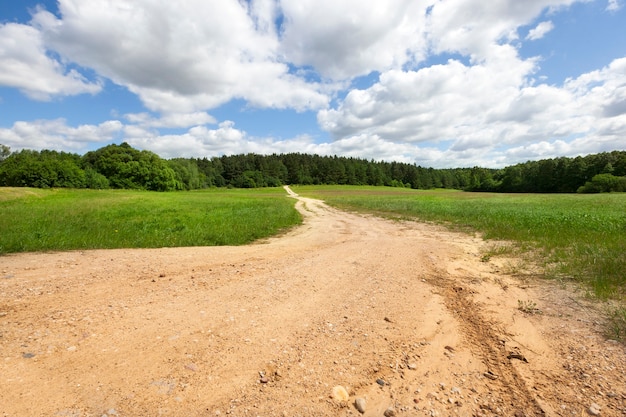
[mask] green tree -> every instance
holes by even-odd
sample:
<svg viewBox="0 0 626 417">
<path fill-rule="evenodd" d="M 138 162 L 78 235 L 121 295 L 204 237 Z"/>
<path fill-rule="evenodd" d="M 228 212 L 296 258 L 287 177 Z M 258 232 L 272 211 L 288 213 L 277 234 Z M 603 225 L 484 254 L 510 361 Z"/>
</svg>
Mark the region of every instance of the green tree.
<svg viewBox="0 0 626 417">
<path fill-rule="evenodd" d="M 626 177 L 620 177 L 607 173 L 603 173 L 594 176 L 591 181 L 588 182 L 583 186 L 578 189 L 578 193 L 591 193 L 614 192 L 626 192 Z"/>
<path fill-rule="evenodd" d="M 185 190 L 190 190 L 204 188 L 207 186 L 206 176 L 202 173 L 200 171 L 196 160 L 180 158 L 176 158 L 167 161 L 168 165 L 176 174 L 176 178 L 182 185 Z"/>
<path fill-rule="evenodd" d="M 99 173 L 92 168 L 89 167 L 85 169 L 85 187 L 92 189 L 106 189 L 110 188 L 109 182 L 107 178 L 103 175 Z"/>
<path fill-rule="evenodd" d="M 45 188 L 59 187 L 76 188 L 83 188 L 85 184 L 85 173 L 79 166 L 80 157 L 74 154 L 45 150 L 40 152 L 32 150 L 23 150 L 10 154 L 0 165 L 0 185 L 11 186 Z"/>
<path fill-rule="evenodd" d="M 120 145 L 112 144 L 86 154 L 83 158 L 83 162 L 86 168 L 89 167 L 106 177 L 113 188 L 144 189 L 154 191 L 168 191 L 182 189 L 183 185 L 178 179 L 173 169 L 169 167 L 167 163 L 157 155 L 149 151 L 139 151 L 124 142 Z"/>
<path fill-rule="evenodd" d="M 231 185 L 238 188 L 251 188 L 264 187 L 265 185 L 263 174 L 261 171 L 247 170 L 234 179 Z"/>
</svg>

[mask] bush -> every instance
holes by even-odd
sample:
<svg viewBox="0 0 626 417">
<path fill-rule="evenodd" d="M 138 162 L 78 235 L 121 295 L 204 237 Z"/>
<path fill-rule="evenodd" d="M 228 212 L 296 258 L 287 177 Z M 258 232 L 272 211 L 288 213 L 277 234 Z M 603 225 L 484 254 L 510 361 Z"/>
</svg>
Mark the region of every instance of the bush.
<svg viewBox="0 0 626 417">
<path fill-rule="evenodd" d="M 63 152 L 22 150 L 11 154 L 0 164 L 0 185 L 6 186 L 48 188 L 61 187 L 72 188 L 83 188 L 85 184 L 85 174 L 78 164 L 80 156 Z"/>
<path fill-rule="evenodd" d="M 591 181 L 586 182 L 585 185 L 580 187 L 577 191 L 579 193 L 590 193 L 613 192 L 626 192 L 626 177 L 620 177 L 605 173 L 603 174 L 599 174 L 594 176 Z"/>
<path fill-rule="evenodd" d="M 110 187 L 108 179 L 103 175 L 91 168 L 87 168 L 85 171 L 85 184 L 86 188 L 95 189 L 109 189 Z"/>
<path fill-rule="evenodd" d="M 136 150 L 126 143 L 119 145 L 113 144 L 88 153 L 82 158 L 86 169 L 90 168 L 107 178 L 112 188 L 135 189 L 143 189 L 153 191 L 169 191 L 183 189 L 183 185 L 177 178 L 176 172 L 162 159 L 152 152 Z"/>
</svg>

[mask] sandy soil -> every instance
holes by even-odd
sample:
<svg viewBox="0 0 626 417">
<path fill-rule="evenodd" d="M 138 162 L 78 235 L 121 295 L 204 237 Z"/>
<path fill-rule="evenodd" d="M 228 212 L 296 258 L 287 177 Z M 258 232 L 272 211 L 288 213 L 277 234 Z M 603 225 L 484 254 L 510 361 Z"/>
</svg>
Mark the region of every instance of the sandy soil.
<svg viewBox="0 0 626 417">
<path fill-rule="evenodd" d="M 304 225 L 282 236 L 248 246 L 24 254 L 0 257 L 0 416 L 361 416 L 578 416 L 596 412 L 603 416 L 626 416 L 626 351 L 623 345 L 602 338 L 597 310 L 574 292 L 559 285 L 511 277 L 511 260 L 480 261 L 489 244 L 476 237 L 451 232 L 431 225 L 396 222 L 338 211 L 318 201 L 292 195 L 305 218 Z M 354 406 L 357 399 L 364 405 L 364 415 Z"/>
</svg>

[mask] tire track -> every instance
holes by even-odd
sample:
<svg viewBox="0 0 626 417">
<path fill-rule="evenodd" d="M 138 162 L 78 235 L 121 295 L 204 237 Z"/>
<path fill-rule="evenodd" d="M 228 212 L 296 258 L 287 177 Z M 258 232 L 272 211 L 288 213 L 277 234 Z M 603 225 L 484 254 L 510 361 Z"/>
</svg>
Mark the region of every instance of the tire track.
<svg viewBox="0 0 626 417">
<path fill-rule="evenodd" d="M 505 339 L 498 335 L 506 333 L 501 324 L 487 321 L 481 313 L 481 307 L 471 299 L 471 290 L 460 285 L 458 280 L 438 276 L 428 279 L 429 283 L 439 289 L 448 310 L 452 312 L 461 325 L 461 329 L 466 343 L 470 345 L 472 351 L 476 352 L 488 369 L 484 374 L 486 384 L 499 392 L 499 396 L 503 400 L 506 413 L 504 414 L 518 417 L 545 416 L 546 413 L 534 394 L 530 391 L 521 375 L 515 369 L 507 358 L 508 354 Z"/>
</svg>

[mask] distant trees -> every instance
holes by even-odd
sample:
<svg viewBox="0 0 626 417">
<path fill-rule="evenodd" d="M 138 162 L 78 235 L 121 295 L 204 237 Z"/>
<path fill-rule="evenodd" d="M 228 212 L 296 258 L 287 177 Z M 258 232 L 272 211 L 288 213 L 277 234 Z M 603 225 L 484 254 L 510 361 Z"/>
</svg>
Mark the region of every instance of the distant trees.
<svg viewBox="0 0 626 417">
<path fill-rule="evenodd" d="M 73 188 L 83 188 L 85 184 L 85 173 L 79 166 L 80 157 L 74 154 L 46 150 L 39 152 L 31 150 L 22 150 L 9 155 L 0 164 L 0 185 L 9 186 L 24 186 L 40 188 L 62 187 Z"/>
<path fill-rule="evenodd" d="M 12 153 L 7 146 L 0 145 L 0 186 L 65 187 L 102 189 L 107 188 L 126 188 L 159 191 L 188 190 L 216 187 L 254 188 L 279 186 L 285 184 L 337 184 L 403 187 L 417 189 L 445 188 L 469 191 L 555 193 L 626 191 L 626 151 L 617 151 L 572 158 L 560 158 L 526 162 L 501 169 L 473 168 L 440 169 L 428 168 L 406 163 L 378 161 L 334 156 L 309 155 L 300 153 L 263 155 L 253 154 L 232 155 L 209 158 L 176 158 L 165 161 L 153 152 L 136 150 L 126 143 L 109 145 L 81 156 L 64 152 L 23 150 Z"/>
<path fill-rule="evenodd" d="M 333 156 L 326 156 L 293 153 L 278 155 L 274 154 L 265 156 L 255 154 L 223 156 L 209 159 L 205 158 L 195 160 L 201 173 L 205 175 L 206 184 L 220 186 L 224 185 L 241 188 L 275 186 L 286 184 L 336 184 L 389 186 L 427 189 L 436 187 L 447 188 L 464 188 L 468 183 L 468 169 L 458 169 L 438 170 L 431 168 L 425 168 L 410 164 L 394 162 L 379 162 L 362 159 Z"/>
<path fill-rule="evenodd" d="M 494 191 L 503 192 L 563 193 L 586 192 L 597 192 L 598 187 L 591 185 L 595 176 L 601 174 L 609 174 L 615 177 L 626 177 L 626 152 L 622 151 L 609 152 L 589 155 L 584 157 L 547 159 L 538 161 L 532 161 L 507 167 L 502 170 L 495 172 L 492 178 L 496 185 Z M 595 182 L 599 181 L 606 185 L 609 177 L 599 177 Z M 604 188 L 608 191 L 619 191 L 613 184 L 610 189 Z M 589 183 L 589 188 L 585 185 Z"/>
<path fill-rule="evenodd" d="M 160 191 L 168 191 L 184 188 L 175 173 L 166 162 L 152 152 L 136 150 L 125 143 L 119 145 L 110 145 L 82 156 L 75 154 L 45 150 L 41 151 L 23 150 L 8 155 L 0 164 L 0 186 L 23 186 L 41 188 L 63 187 L 70 188 L 127 188 Z"/>
</svg>

